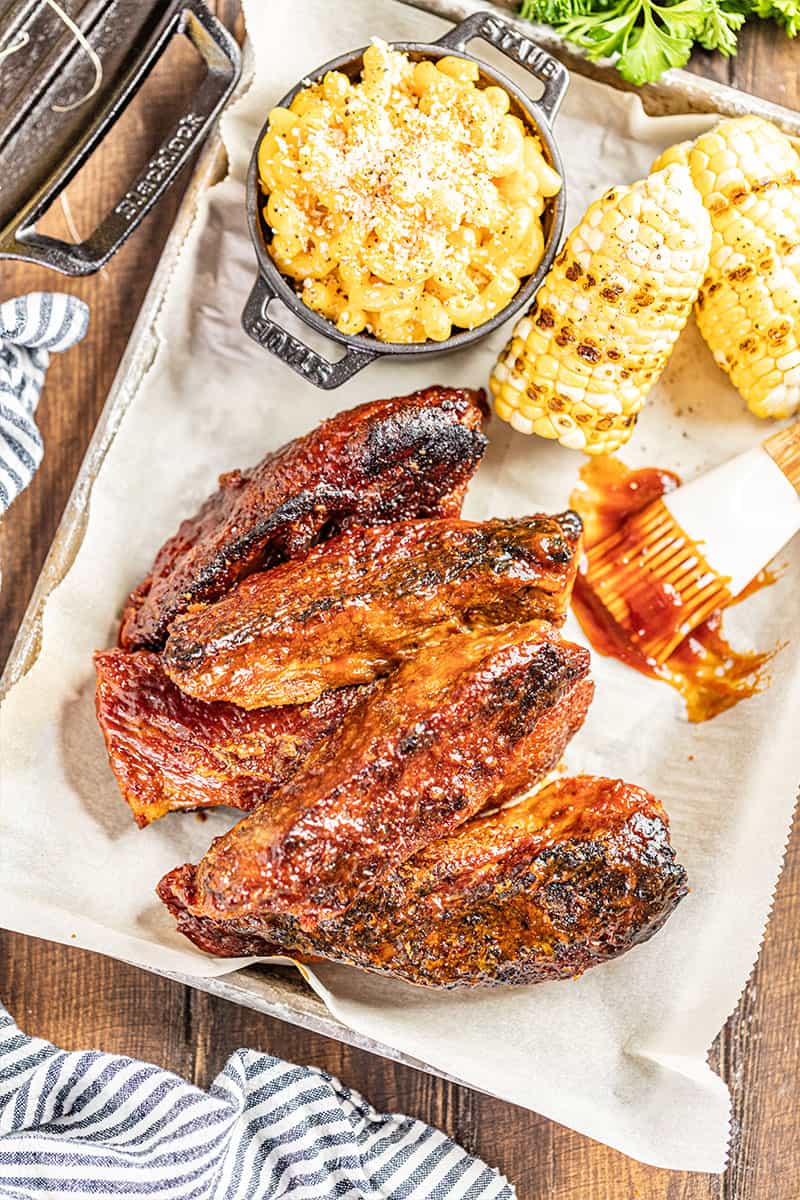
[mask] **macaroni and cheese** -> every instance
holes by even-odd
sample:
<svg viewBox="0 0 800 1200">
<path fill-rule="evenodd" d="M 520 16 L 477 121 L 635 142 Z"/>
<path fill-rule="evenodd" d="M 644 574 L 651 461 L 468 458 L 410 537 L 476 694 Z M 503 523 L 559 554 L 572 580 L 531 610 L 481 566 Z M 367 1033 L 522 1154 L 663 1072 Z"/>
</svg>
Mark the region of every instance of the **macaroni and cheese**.
<svg viewBox="0 0 800 1200">
<path fill-rule="evenodd" d="M 536 270 L 544 253 L 542 217 L 546 199 L 558 193 L 562 180 L 544 157 L 541 143 L 510 110 L 509 94 L 499 86 L 480 87 L 478 65 L 456 56 L 415 62 L 378 40 L 365 51 L 360 82 L 334 71 L 297 93 L 289 108 L 273 108 L 259 151 L 259 175 L 267 199 L 264 216 L 273 233 L 268 249 L 280 271 L 294 280 L 302 300 L 349 335 L 365 331 L 386 342 L 403 343 L 446 340 L 454 327 L 472 330 L 507 306 L 525 278 Z"/>
</svg>

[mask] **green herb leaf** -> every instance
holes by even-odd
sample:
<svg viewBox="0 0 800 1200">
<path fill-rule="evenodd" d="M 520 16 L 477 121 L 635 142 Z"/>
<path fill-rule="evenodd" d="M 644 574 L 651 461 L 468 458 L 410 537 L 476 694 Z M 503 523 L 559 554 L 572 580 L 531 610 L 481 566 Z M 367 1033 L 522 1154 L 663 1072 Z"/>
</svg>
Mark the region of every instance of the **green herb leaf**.
<svg viewBox="0 0 800 1200">
<path fill-rule="evenodd" d="M 683 66 L 688 60 L 694 43 L 728 56 L 736 53 L 736 34 L 749 16 L 776 20 L 792 38 L 800 31 L 800 0 L 661 0 L 560 0 L 521 0 L 521 16 L 550 24 L 566 39 L 581 47 L 592 61 L 615 56 L 618 70 L 625 79 L 637 85 L 656 80 L 667 68 Z"/>
<path fill-rule="evenodd" d="M 697 40 L 705 49 L 718 51 L 726 57 L 735 56 L 737 47 L 736 33 L 744 23 L 746 15 L 723 6 L 717 0 L 707 4 L 703 22 L 697 34 Z"/>
<path fill-rule="evenodd" d="M 684 66 L 691 54 L 694 29 L 688 26 L 685 19 L 674 24 L 659 20 L 654 11 L 661 15 L 662 10 L 655 10 L 655 6 L 649 6 L 643 9 L 643 23 L 635 27 L 617 64 L 620 74 L 628 81 L 638 86 L 650 80 L 657 79 L 667 68 Z"/>
<path fill-rule="evenodd" d="M 795 37 L 800 31 L 800 0 L 744 0 L 740 0 L 735 5 L 736 9 L 745 16 L 753 15 L 763 19 L 772 19 L 784 27 L 785 31 L 789 37 Z"/>
</svg>

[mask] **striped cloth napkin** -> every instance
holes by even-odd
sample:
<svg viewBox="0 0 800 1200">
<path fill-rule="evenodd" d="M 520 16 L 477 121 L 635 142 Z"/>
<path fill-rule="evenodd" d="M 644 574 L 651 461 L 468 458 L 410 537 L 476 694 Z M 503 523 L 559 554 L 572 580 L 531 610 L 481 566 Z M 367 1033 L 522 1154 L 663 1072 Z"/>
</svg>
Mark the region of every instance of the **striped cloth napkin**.
<svg viewBox="0 0 800 1200">
<path fill-rule="evenodd" d="M 32 293 L 0 304 L 0 516 L 30 482 L 42 459 L 43 445 L 34 417 L 49 361 L 49 351 L 68 349 L 83 337 L 88 326 L 89 310 L 85 303 L 73 296 L 51 293 Z"/>
<path fill-rule="evenodd" d="M 396 1114 L 381 1114 L 324 1070 L 296 1066 L 250 1049 L 234 1053 L 207 1093 L 154 1065 L 98 1051 L 66 1052 L 22 1033 L 0 1004 L 0 1198 L 17 1200 L 64 1195 L 83 1197 L 157 1197 L 161 1200 L 328 1200 L 396 1200 L 514 1200 L 515 1193 L 504 1177 L 423 1122 Z"/>
</svg>

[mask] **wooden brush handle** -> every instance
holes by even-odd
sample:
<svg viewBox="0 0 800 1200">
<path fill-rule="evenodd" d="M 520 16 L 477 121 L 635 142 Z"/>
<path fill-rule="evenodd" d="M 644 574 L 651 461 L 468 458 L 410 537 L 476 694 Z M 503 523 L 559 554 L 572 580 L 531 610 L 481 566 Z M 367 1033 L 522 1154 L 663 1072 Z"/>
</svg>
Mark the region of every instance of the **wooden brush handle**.
<svg viewBox="0 0 800 1200">
<path fill-rule="evenodd" d="M 800 421 L 773 434 L 762 443 L 763 447 L 796 489 L 800 493 Z"/>
</svg>

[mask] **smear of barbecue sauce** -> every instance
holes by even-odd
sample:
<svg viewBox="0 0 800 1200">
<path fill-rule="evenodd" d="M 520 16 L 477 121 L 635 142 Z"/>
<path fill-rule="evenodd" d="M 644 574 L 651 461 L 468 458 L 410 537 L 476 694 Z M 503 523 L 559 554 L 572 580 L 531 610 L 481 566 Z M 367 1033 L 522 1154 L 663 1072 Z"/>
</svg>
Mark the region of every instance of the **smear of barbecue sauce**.
<svg viewBox="0 0 800 1200">
<path fill-rule="evenodd" d="M 768 686 L 766 667 L 776 651 L 746 652 L 735 650 L 726 639 L 722 625 L 723 608 L 717 610 L 680 643 L 662 666 L 644 655 L 613 620 L 586 581 L 583 571 L 579 571 L 573 594 L 573 609 L 593 648 L 651 677 L 662 679 L 680 692 L 686 702 L 688 719 L 692 722 L 706 721 Z M 580 483 L 571 496 L 571 506 L 583 517 L 587 549 L 621 528 L 626 518 L 679 486 L 680 478 L 670 471 L 654 468 L 632 470 L 611 456 L 592 459 L 580 470 Z M 765 569 L 727 605 L 737 603 L 775 581 L 775 575 Z M 658 623 L 663 617 L 661 598 L 657 598 L 651 620 Z M 648 621 L 647 613 L 636 613 L 640 623 Z"/>
</svg>

